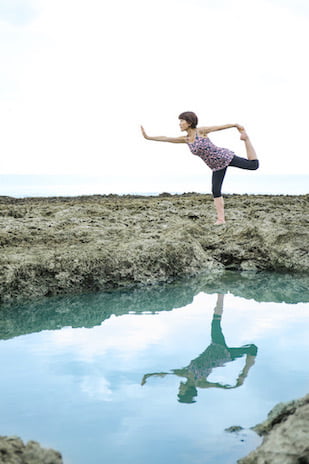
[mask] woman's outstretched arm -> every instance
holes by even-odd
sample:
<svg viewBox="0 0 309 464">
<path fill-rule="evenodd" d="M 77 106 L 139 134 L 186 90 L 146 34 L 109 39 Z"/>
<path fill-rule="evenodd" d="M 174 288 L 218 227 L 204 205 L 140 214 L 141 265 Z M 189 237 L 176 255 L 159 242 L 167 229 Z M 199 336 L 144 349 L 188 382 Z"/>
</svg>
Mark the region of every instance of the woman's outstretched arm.
<svg viewBox="0 0 309 464">
<path fill-rule="evenodd" d="M 231 128 L 236 128 L 240 131 L 241 131 L 245 128 L 241 125 L 236 123 L 234 124 L 228 124 L 224 125 L 210 126 L 200 127 L 199 130 L 201 132 L 205 134 L 203 135 L 206 135 L 211 132 L 218 131 Z"/>
<path fill-rule="evenodd" d="M 157 136 L 148 136 L 145 131 L 143 127 L 144 126 L 141 126 L 141 130 L 143 135 L 145 139 L 155 141 L 167 142 L 176 143 L 186 143 L 186 138 L 185 136 L 175 137 Z"/>
</svg>

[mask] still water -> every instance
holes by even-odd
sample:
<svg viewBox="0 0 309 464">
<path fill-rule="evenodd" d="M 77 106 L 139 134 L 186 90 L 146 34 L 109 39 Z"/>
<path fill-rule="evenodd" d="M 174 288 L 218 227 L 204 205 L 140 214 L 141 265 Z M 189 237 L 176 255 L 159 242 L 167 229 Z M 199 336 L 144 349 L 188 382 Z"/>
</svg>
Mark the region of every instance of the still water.
<svg viewBox="0 0 309 464">
<path fill-rule="evenodd" d="M 270 274 L 242 274 L 230 272 L 217 279 L 204 276 L 172 284 L 144 289 L 103 293 L 67 298 L 50 298 L 32 304 L 1 308 L 0 339 L 1 380 L 0 389 L 0 435 L 17 435 L 26 441 L 33 439 L 61 451 L 65 464 L 130 464 L 174 463 L 181 464 L 232 464 L 257 446 L 261 440 L 248 428 L 263 420 L 276 403 L 300 397 L 309 391 L 308 355 L 309 351 L 309 310 L 308 277 Z M 231 433 L 224 430 L 236 424 L 244 428 L 240 432 Z"/>
</svg>

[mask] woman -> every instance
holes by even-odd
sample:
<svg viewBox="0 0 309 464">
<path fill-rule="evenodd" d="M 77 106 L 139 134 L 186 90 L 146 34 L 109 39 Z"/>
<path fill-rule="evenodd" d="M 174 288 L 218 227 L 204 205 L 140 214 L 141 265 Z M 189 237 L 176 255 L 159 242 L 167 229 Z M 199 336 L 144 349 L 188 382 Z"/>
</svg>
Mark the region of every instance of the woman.
<svg viewBox="0 0 309 464">
<path fill-rule="evenodd" d="M 220 126 L 197 127 L 198 119 L 195 113 L 191 112 L 184 112 L 179 115 L 180 125 L 180 130 L 187 133 L 187 135 L 174 138 L 170 137 L 160 136 L 151 137 L 147 135 L 143 127 L 141 127 L 143 135 L 147 140 L 159 141 L 175 143 L 187 143 L 191 152 L 195 155 L 199 156 L 213 171 L 212 178 L 212 192 L 217 215 L 216 225 L 225 224 L 224 207 L 224 202 L 221 191 L 222 185 L 225 175 L 228 166 L 234 166 L 242 169 L 255 170 L 259 168 L 259 163 L 256 153 L 246 132 L 243 126 L 236 124 L 228 124 Z M 218 147 L 211 142 L 208 136 L 208 133 L 235 127 L 240 133 L 240 139 L 244 141 L 247 153 L 247 159 L 236 156 L 235 153 L 227 149 Z"/>
</svg>

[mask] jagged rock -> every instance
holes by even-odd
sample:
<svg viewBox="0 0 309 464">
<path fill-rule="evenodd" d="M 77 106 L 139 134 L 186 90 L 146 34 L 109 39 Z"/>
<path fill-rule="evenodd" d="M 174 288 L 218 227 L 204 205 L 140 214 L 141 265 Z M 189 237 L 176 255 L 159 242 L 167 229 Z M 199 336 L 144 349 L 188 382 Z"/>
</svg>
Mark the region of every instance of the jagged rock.
<svg viewBox="0 0 309 464">
<path fill-rule="evenodd" d="M 214 210 L 211 195 L 186 194 L 181 195 L 162 195 L 158 197 L 122 196 L 113 195 L 103 196 L 19 199 L 0 197 L 0 303 L 60 294 L 69 294 L 104 290 L 109 288 L 134 286 L 165 282 L 206 271 L 213 274 L 228 270 L 237 270 L 251 273 L 263 270 L 299 273 L 308 273 L 309 267 L 308 244 L 309 216 L 308 211 L 309 195 L 296 196 L 232 195 L 226 197 L 227 225 L 214 227 Z"/>
<path fill-rule="evenodd" d="M 267 421 L 252 428 L 264 438 L 262 444 L 245 458 L 238 460 L 238 464 L 304 464 L 309 463 L 309 394 L 302 399 L 283 404 L 277 405 L 269 414 Z"/>
<path fill-rule="evenodd" d="M 242 426 L 236 425 L 232 426 L 231 426 L 225 429 L 226 432 L 233 433 L 237 433 L 243 430 L 244 430 Z"/>
<path fill-rule="evenodd" d="M 36 441 L 30 441 L 26 444 L 18 437 L 12 437 L 0 436 L 0 463 L 3 464 L 63 464 L 61 454 L 55 450 L 42 448 Z"/>
</svg>

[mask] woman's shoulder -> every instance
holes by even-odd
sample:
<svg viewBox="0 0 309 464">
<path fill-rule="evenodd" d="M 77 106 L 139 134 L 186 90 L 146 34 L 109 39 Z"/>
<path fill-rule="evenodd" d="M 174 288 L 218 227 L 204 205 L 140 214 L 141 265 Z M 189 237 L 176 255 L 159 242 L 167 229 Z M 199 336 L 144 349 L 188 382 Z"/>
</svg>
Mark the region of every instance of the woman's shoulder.
<svg viewBox="0 0 309 464">
<path fill-rule="evenodd" d="M 207 127 L 198 127 L 197 130 L 197 135 L 201 137 L 207 137 L 209 132 Z"/>
<path fill-rule="evenodd" d="M 196 131 L 192 139 L 191 140 L 189 136 L 185 136 L 186 143 L 191 144 L 193 144 L 197 137 L 198 138 L 206 138 L 208 133 L 209 132 L 206 132 L 204 127 L 200 127 L 195 129 Z"/>
</svg>

